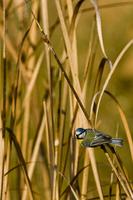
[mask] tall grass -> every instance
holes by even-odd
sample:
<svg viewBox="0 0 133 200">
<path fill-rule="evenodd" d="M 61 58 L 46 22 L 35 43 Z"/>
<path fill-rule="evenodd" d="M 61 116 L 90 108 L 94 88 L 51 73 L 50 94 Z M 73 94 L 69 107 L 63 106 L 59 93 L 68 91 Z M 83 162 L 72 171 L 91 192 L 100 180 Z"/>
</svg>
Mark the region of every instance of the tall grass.
<svg viewBox="0 0 133 200">
<path fill-rule="evenodd" d="M 52 1 L 45 0 L 37 1 L 3 1 L 0 6 L 0 15 L 4 17 L 0 22 L 0 48 L 1 83 L 0 89 L 1 97 L 0 110 L 1 114 L 0 123 L 0 145 L 1 149 L 0 158 L 0 199 L 20 199 L 24 200 L 29 199 L 49 199 L 53 200 L 66 199 L 133 199 L 132 173 L 133 153 L 133 143 L 131 129 L 132 125 L 129 119 L 130 108 L 132 110 L 132 98 L 123 101 L 123 96 L 125 91 L 118 87 L 120 79 L 124 79 L 121 73 L 121 66 L 124 62 L 129 65 L 131 61 L 130 55 L 133 43 L 133 37 L 128 38 L 128 32 L 125 44 L 122 40 L 113 38 L 109 45 L 105 42 L 106 34 L 105 27 L 109 27 L 106 22 L 103 26 L 104 12 L 111 9 L 109 13 L 106 13 L 106 18 L 112 16 L 116 9 L 119 13 L 119 17 L 124 25 L 130 27 L 130 23 L 126 19 L 129 10 L 132 17 L 133 4 L 131 1 L 123 2 L 117 0 L 114 4 L 111 0 L 105 4 L 98 3 L 94 0 L 88 1 L 83 0 L 75 1 L 68 0 L 63 2 L 58 0 Z M 124 146 L 120 149 L 107 145 L 99 147 L 94 149 L 81 147 L 74 137 L 74 130 L 78 127 L 87 127 L 99 129 L 111 135 L 124 138 Z M 116 49 L 114 54 L 109 53 L 110 48 Z M 120 31 L 118 29 L 110 28 L 110 32 Z M 129 69 L 124 71 L 129 79 L 131 75 L 127 73 Z M 118 21 L 113 16 L 112 24 Z M 122 9 L 125 16 L 120 15 Z M 120 50 L 117 43 L 121 43 Z M 124 86 L 128 91 L 128 86 Z"/>
</svg>

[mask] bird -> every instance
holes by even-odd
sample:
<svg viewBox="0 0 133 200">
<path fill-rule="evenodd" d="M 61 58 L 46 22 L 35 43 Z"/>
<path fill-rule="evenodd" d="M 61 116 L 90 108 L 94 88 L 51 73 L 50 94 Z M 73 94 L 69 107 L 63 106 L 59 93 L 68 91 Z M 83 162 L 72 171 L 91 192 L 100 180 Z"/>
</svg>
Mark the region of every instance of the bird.
<svg viewBox="0 0 133 200">
<path fill-rule="evenodd" d="M 111 144 L 119 146 L 123 146 L 123 139 L 121 138 L 113 138 L 109 135 L 95 129 L 90 128 L 86 129 L 82 128 L 77 128 L 75 131 L 76 140 L 77 139 L 81 141 L 81 146 L 86 147 L 96 147 L 100 146 L 104 144 Z"/>
</svg>

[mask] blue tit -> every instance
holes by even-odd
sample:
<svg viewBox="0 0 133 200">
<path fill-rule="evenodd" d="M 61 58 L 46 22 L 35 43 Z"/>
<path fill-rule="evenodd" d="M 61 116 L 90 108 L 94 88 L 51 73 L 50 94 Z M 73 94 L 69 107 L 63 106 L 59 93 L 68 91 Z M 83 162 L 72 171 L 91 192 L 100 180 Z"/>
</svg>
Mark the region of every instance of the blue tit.
<svg viewBox="0 0 133 200">
<path fill-rule="evenodd" d="M 112 138 L 111 136 L 101 132 L 95 129 L 89 129 L 77 128 L 75 131 L 75 135 L 77 139 L 81 141 L 81 145 L 85 147 L 95 147 L 99 146 L 103 144 L 113 144 L 118 146 L 122 146 L 123 144 L 123 139 L 119 138 Z"/>
</svg>

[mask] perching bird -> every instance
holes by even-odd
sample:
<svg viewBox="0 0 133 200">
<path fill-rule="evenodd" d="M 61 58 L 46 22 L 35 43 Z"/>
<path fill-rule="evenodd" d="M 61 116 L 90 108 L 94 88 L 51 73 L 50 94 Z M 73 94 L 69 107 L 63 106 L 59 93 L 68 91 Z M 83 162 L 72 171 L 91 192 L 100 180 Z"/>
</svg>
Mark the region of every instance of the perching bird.
<svg viewBox="0 0 133 200">
<path fill-rule="evenodd" d="M 101 146 L 103 144 L 113 144 L 118 146 L 122 146 L 123 144 L 123 139 L 119 138 L 112 138 L 111 136 L 101 132 L 95 129 L 89 129 L 77 128 L 75 131 L 75 135 L 77 139 L 81 140 L 81 145 L 85 147 L 94 147 Z"/>
</svg>

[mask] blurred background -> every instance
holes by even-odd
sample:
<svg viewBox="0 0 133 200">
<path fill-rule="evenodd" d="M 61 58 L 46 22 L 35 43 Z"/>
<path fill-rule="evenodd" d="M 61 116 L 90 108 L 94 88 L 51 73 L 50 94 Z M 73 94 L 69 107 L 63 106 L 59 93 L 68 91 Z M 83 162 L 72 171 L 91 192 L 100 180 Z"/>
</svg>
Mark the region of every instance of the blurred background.
<svg viewBox="0 0 133 200">
<path fill-rule="evenodd" d="M 34 164 L 34 167 L 31 178 L 35 199 L 46 199 L 51 196 L 51 199 L 75 199 L 74 195 L 71 195 L 70 183 L 81 199 L 99 199 L 99 195 L 96 188 L 94 174 L 90 164 L 90 159 L 85 163 L 89 164 L 87 184 L 87 190 L 85 194 L 82 194 L 83 178 L 86 155 L 85 154 L 85 149 L 80 147 L 75 140 L 73 145 L 72 137 L 76 128 L 82 126 L 89 127 L 85 121 L 82 112 L 79 110 L 75 120 L 74 116 L 76 101 L 54 57 L 42 40 L 40 31 L 31 12 L 31 8 L 39 24 L 47 35 L 57 55 L 68 75 L 70 81 L 76 90 L 79 97 L 83 103 L 89 116 L 93 97 L 95 93 L 95 85 L 100 63 L 104 56 L 100 46 L 95 17 L 95 9 L 90 1 L 83 1 L 76 15 L 75 38 L 70 43 L 74 43 L 74 50 L 71 50 L 69 55 L 63 29 L 60 19 L 57 5 L 59 1 L 68 34 L 70 36 L 71 21 L 73 12 L 76 6 L 79 1 L 65 0 L 58 1 L 38 0 L 29 1 L 17 0 L 8 0 L 0 3 L 0 91 L 0 110 L 3 111 L 3 92 L 4 78 L 3 59 L 4 45 L 5 43 L 6 67 L 6 126 L 13 129 L 22 152 L 28 169 Z M 126 44 L 133 39 L 133 1 L 121 0 L 100 0 L 97 1 L 101 19 L 101 25 L 105 50 L 109 59 L 114 63 L 117 57 Z M 121 59 L 112 76 L 107 88 L 108 91 L 113 94 L 120 104 L 125 114 L 131 134 L 133 133 L 133 46 L 131 46 Z M 116 149 L 118 152 L 130 181 L 132 184 L 133 178 L 132 161 L 130 148 L 125 130 L 116 105 L 108 95 L 103 95 L 100 106 L 96 128 L 114 137 L 118 136 L 124 138 L 124 147 Z M 7 181 L 3 191 L 7 194 L 3 199 L 30 199 L 24 192 L 27 191 L 18 159 L 14 145 L 10 144 L 6 137 L 5 142 L 6 149 L 5 154 L 9 161 L 5 168 L 5 173 L 16 166 L 18 166 L 4 177 Z M 110 179 L 112 170 L 100 148 L 96 148 L 94 152 L 103 193 L 109 200 L 108 193 L 110 186 Z M 99 88 L 102 88 L 110 71 L 110 67 L 106 63 Z M 74 57 L 75 66 L 72 66 L 69 59 L 70 56 Z M 14 96 L 16 84 L 17 88 L 16 105 Z M 117 181 L 114 177 L 113 194 L 115 194 L 115 185 Z M 81 91 L 78 90 L 76 83 L 80 83 Z M 37 154 L 32 161 L 34 150 L 36 150 Z M 5 3 L 5 25 L 3 14 L 4 8 Z M 77 174 L 82 168 L 82 173 Z M 89 57 L 87 66 L 87 55 Z M 37 143 L 39 136 L 41 140 Z M 84 93 L 82 93 L 84 86 L 85 85 Z M 42 131 L 42 136 L 38 135 Z"/>
</svg>

